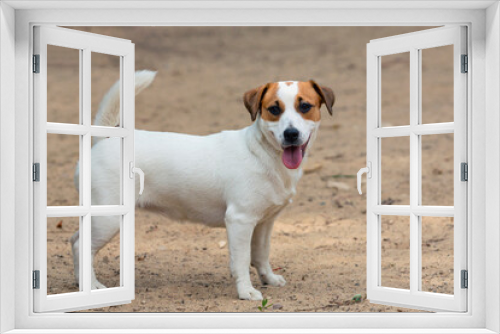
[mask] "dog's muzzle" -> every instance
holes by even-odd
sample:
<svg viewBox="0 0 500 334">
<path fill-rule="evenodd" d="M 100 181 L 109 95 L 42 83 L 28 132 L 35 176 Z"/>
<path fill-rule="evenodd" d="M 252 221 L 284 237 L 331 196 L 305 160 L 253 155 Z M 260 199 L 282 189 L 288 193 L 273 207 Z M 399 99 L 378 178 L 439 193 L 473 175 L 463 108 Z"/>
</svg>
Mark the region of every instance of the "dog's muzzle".
<svg viewBox="0 0 500 334">
<path fill-rule="evenodd" d="M 282 161 L 285 166 L 289 169 L 297 169 L 300 165 L 305 155 L 310 136 L 304 145 L 299 139 L 300 135 L 298 130 L 294 128 L 289 128 L 284 131 L 284 139 L 282 147 L 283 148 Z"/>
</svg>

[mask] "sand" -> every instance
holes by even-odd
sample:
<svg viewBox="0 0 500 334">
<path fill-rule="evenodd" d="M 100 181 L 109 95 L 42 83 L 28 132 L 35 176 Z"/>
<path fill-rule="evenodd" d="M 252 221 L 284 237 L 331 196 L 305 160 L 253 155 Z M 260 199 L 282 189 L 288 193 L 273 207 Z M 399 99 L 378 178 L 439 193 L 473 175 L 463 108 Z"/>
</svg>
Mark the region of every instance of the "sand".
<svg viewBox="0 0 500 334">
<path fill-rule="evenodd" d="M 318 138 L 311 150 L 305 173 L 293 202 L 277 219 L 272 238 L 271 266 L 288 281 L 284 288 L 262 287 L 252 268 L 252 281 L 273 304 L 266 312 L 410 312 L 415 310 L 371 304 L 366 298 L 366 197 L 357 193 L 354 175 L 366 162 L 366 44 L 373 39 L 419 30 L 407 27 L 211 27 L 94 27 L 81 30 L 133 40 L 136 45 L 136 69 L 150 69 L 159 71 L 155 83 L 136 98 L 136 128 L 154 131 L 171 131 L 201 135 L 248 126 L 252 121 L 242 102 L 243 92 L 267 82 L 281 80 L 314 80 L 333 89 L 337 98 L 332 118 L 324 109 Z M 258 312 L 259 301 L 239 301 L 229 270 L 225 230 L 171 220 L 158 214 L 139 209 L 136 213 L 136 297 L 131 304 L 93 309 L 98 312 Z M 426 218 L 423 222 L 423 290 L 448 293 L 453 293 L 453 220 L 449 218 Z M 453 205 L 453 135 L 438 135 L 423 139 L 423 204 Z M 49 49 L 49 121 L 78 122 L 78 53 Z M 79 197 L 73 183 L 74 168 L 78 158 L 78 137 L 49 135 L 48 205 L 76 205 Z M 424 122 L 453 121 L 452 109 L 449 49 L 443 48 L 431 55 L 424 54 Z M 407 288 L 409 284 L 409 232 L 408 217 L 387 216 L 382 218 L 382 285 Z M 48 272 L 49 293 L 59 293 L 79 290 L 73 279 L 72 257 L 68 239 L 78 228 L 77 218 L 48 219 Z M 382 198 L 385 204 L 409 204 L 409 141 L 405 138 L 382 140 Z M 397 55 L 383 60 L 383 122 L 384 126 L 408 124 L 408 57 Z M 119 75 L 117 57 L 93 55 L 92 104 L 94 114 L 103 95 Z M 119 240 L 116 238 L 97 255 L 96 271 L 101 282 L 109 287 L 119 286 Z M 357 293 L 363 298 L 358 302 L 351 300 Z"/>
</svg>

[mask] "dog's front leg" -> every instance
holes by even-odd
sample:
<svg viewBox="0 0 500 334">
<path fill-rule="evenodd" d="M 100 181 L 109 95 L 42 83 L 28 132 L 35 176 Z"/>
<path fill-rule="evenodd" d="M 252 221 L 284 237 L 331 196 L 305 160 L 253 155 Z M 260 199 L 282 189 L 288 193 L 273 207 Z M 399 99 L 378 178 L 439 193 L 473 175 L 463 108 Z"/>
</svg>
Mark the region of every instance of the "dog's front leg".
<svg viewBox="0 0 500 334">
<path fill-rule="evenodd" d="M 271 235 L 274 222 L 274 218 L 267 221 L 263 221 L 257 225 L 253 233 L 251 249 L 251 265 L 257 269 L 260 278 L 263 284 L 282 287 L 286 284 L 286 280 L 280 275 L 275 275 L 269 262 L 270 246 Z"/>
<path fill-rule="evenodd" d="M 252 300 L 262 300 L 263 298 L 261 292 L 255 289 L 251 284 L 249 269 L 250 269 L 251 243 L 252 236 L 256 223 L 247 220 L 243 217 L 236 217 L 236 215 L 226 215 L 226 225 L 230 258 L 230 267 L 232 276 L 235 280 L 239 299 Z"/>
</svg>

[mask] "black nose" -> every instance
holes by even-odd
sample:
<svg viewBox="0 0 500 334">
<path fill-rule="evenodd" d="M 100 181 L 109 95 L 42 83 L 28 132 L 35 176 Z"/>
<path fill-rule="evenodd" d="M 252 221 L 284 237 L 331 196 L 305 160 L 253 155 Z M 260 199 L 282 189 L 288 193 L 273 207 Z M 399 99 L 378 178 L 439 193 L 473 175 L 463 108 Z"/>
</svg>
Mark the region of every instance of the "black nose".
<svg viewBox="0 0 500 334">
<path fill-rule="evenodd" d="M 284 132 L 284 137 L 287 142 L 291 144 L 292 144 L 297 141 L 297 140 L 299 137 L 299 131 L 295 128 L 292 127 L 287 129 Z"/>
</svg>

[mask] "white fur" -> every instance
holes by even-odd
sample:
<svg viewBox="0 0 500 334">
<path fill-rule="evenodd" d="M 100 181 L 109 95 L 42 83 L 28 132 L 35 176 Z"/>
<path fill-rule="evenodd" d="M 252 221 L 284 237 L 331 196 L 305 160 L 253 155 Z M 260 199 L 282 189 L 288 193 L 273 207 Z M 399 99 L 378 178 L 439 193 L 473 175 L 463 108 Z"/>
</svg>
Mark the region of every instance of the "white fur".
<svg viewBox="0 0 500 334">
<path fill-rule="evenodd" d="M 263 283 L 275 286 L 284 286 L 286 282 L 282 276 L 274 274 L 269 263 L 270 239 L 274 220 L 296 193 L 296 186 L 302 174 L 302 169 L 291 170 L 286 168 L 281 161 L 282 151 L 279 138 L 287 124 L 292 124 L 301 131 L 304 141 L 312 133 L 311 142 L 318 125 L 312 126 L 293 109 L 293 100 L 297 92 L 297 84 L 290 86 L 280 85 L 279 94 L 287 107 L 278 124 L 270 124 L 259 117 L 252 125 L 237 131 L 225 131 L 207 136 L 196 136 L 173 133 L 155 132 L 135 130 L 135 164 L 145 172 L 144 194 L 138 197 L 138 184 L 136 190 L 137 205 L 163 213 L 174 219 L 198 222 L 211 226 L 225 226 L 227 230 L 231 272 L 236 282 L 239 299 L 261 300 L 263 295 L 251 285 L 249 272 L 250 264 L 256 268 Z M 113 204 L 119 201 L 120 156 L 119 139 L 109 138 L 97 142 L 92 149 L 92 204 Z M 92 217 L 92 257 L 119 231 L 119 220 L 114 217 Z M 103 101 L 95 124 L 111 126 L 116 125 L 116 95 L 119 91 L 113 86 Z M 144 82 L 142 89 L 153 81 L 155 73 L 142 71 L 137 73 L 136 83 Z M 78 231 L 72 238 L 76 278 L 78 283 L 78 266 L 79 236 Z M 104 287 L 96 278 L 92 267 L 92 289 Z M 269 134 L 270 129 L 281 133 Z"/>
</svg>

